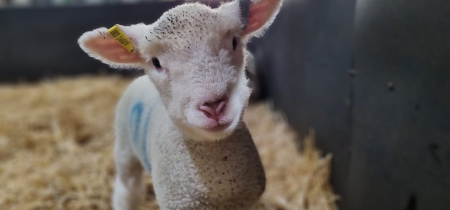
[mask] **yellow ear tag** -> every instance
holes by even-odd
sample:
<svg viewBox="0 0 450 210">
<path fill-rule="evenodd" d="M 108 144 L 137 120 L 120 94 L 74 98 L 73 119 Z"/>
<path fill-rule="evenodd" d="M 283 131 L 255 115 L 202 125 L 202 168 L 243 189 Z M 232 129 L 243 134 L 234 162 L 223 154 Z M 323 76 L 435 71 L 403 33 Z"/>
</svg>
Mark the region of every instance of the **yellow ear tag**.
<svg viewBox="0 0 450 210">
<path fill-rule="evenodd" d="M 116 24 L 108 30 L 108 33 L 122 46 L 129 52 L 131 53 L 134 51 L 134 47 L 132 42 L 130 38 L 121 30 L 117 24 Z"/>
</svg>

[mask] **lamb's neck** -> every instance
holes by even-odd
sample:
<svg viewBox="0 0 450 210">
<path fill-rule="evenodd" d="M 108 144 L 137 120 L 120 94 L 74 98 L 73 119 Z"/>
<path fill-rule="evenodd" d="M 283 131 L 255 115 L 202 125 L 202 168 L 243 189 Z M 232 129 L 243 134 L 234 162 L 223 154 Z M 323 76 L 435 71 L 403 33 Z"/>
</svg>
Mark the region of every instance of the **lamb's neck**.
<svg viewBox="0 0 450 210">
<path fill-rule="evenodd" d="M 184 138 L 184 144 L 186 145 L 189 152 L 192 156 L 215 156 L 219 155 L 222 156 L 223 152 L 230 150 L 230 151 L 236 149 L 235 147 L 242 144 L 246 144 L 249 142 L 253 142 L 249 133 L 244 123 L 243 122 L 239 124 L 234 132 L 226 138 L 224 139 L 213 141 L 199 141 L 188 138 Z"/>
</svg>

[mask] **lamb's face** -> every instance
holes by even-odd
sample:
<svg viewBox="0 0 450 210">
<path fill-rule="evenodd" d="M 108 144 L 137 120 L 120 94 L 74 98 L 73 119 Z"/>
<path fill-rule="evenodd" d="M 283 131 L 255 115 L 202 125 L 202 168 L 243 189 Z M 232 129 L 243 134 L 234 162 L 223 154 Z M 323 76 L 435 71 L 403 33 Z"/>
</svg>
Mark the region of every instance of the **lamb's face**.
<svg viewBox="0 0 450 210">
<path fill-rule="evenodd" d="M 167 12 L 157 21 L 150 25 L 141 24 L 121 27 L 124 32 L 132 41 L 136 49 L 133 53 L 129 53 L 116 42 L 107 32 L 106 28 L 101 28 L 84 34 L 79 40 L 80 45 L 89 55 L 115 67 L 140 68 L 145 70 L 157 88 L 169 114 L 173 122 L 190 137 L 197 140 L 217 140 L 225 138 L 232 133 L 238 124 L 249 97 L 250 93 L 244 71 L 246 57 L 245 44 L 251 37 L 261 35 L 263 31 L 272 21 L 278 11 L 281 0 L 266 0 L 258 1 L 254 0 L 250 7 L 248 26 L 242 30 L 241 13 L 238 0 L 221 5 L 217 10 L 198 3 L 181 5 Z"/>
<path fill-rule="evenodd" d="M 200 4 L 188 4 L 176 8 L 163 15 L 159 20 L 149 27 L 149 31 L 141 45 L 142 56 L 148 61 L 146 72 L 155 84 L 171 118 L 189 137 L 199 140 L 216 140 L 224 138 L 233 132 L 239 121 L 249 98 L 250 92 L 244 72 L 245 56 L 243 43 L 240 36 L 241 26 L 239 14 L 235 15 L 220 10 L 214 10 Z"/>
</svg>

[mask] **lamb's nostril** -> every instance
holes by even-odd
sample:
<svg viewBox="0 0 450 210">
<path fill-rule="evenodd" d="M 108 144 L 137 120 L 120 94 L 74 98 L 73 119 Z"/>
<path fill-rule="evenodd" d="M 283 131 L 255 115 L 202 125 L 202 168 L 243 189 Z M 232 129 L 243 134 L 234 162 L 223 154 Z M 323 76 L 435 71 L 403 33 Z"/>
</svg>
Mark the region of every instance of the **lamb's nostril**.
<svg viewBox="0 0 450 210">
<path fill-rule="evenodd" d="M 211 119 L 217 120 L 217 115 L 216 110 L 215 110 L 209 106 L 205 105 L 201 106 L 200 105 L 199 110 L 200 110 L 209 118 L 213 118 Z"/>
<path fill-rule="evenodd" d="M 211 118 L 217 121 L 219 117 L 219 116 L 224 109 L 226 105 L 226 101 L 221 99 L 213 102 L 207 102 L 198 108 L 209 118 Z"/>
<path fill-rule="evenodd" d="M 217 115 L 220 115 L 226 104 L 226 102 L 224 101 L 220 101 L 219 105 L 217 106 L 216 110 L 215 110 Z"/>
</svg>

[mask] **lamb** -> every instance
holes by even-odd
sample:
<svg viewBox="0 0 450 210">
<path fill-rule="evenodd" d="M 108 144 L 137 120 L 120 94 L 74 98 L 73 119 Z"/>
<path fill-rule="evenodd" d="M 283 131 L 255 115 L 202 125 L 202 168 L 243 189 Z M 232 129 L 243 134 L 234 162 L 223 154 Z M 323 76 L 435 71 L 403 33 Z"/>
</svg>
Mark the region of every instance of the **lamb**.
<svg viewBox="0 0 450 210">
<path fill-rule="evenodd" d="M 136 79 L 124 93 L 117 106 L 115 125 L 116 138 L 115 147 L 116 176 L 112 204 L 115 210 L 136 210 L 144 194 L 143 171 L 148 171 L 152 176 L 156 198 L 161 209 L 250 209 L 264 191 L 266 182 L 264 170 L 253 140 L 242 118 L 250 93 L 244 71 L 247 56 L 246 45 L 252 37 L 262 36 L 267 27 L 272 23 L 281 5 L 281 0 L 254 0 L 247 11 L 238 0 L 234 0 L 214 9 L 199 3 L 185 3 L 166 12 L 154 23 L 149 25 L 141 24 L 127 26 L 117 25 L 133 44 L 134 50 L 130 51 L 123 47 L 109 34 L 107 28 L 100 28 L 84 33 L 77 42 L 87 54 L 114 68 L 135 68 L 144 70 L 145 75 Z"/>
</svg>

